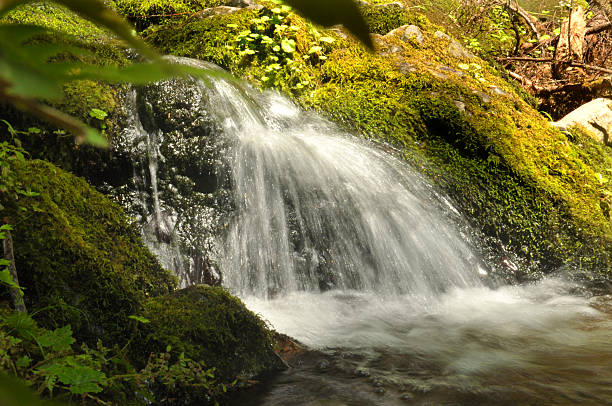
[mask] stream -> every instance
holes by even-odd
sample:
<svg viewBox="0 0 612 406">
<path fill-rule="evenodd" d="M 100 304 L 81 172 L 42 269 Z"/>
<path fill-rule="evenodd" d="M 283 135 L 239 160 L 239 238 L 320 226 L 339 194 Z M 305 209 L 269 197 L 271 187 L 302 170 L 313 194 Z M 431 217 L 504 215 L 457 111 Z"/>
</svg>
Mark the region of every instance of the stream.
<svg viewBox="0 0 612 406">
<path fill-rule="evenodd" d="M 413 168 L 378 145 L 360 139 L 313 113 L 302 111 L 289 100 L 272 91 L 262 92 L 236 80 L 214 76 L 207 82 L 191 81 L 192 102 L 181 101 L 209 127 L 201 133 L 215 133 L 214 178 L 201 201 L 215 202 L 201 209 L 202 228 L 186 227 L 188 216 L 172 205 L 170 195 L 179 190 L 162 166 L 179 147 L 166 147 L 170 132 L 152 122 L 134 125 L 128 141 L 144 150 L 150 159 L 141 163 L 142 181 L 131 205 L 139 208 L 147 243 L 167 267 L 175 270 L 184 285 L 194 283 L 193 270 L 210 273 L 255 312 L 279 332 L 290 336 L 310 349 L 288 361 L 292 368 L 240 393 L 234 405 L 612 405 L 612 300 L 607 296 L 593 296 L 575 282 L 553 277 L 528 285 L 503 285 L 494 276 L 494 267 L 483 259 L 471 228 L 452 203 Z M 202 261 L 202 247 L 183 243 L 195 234 L 206 242 L 207 261 Z M 188 203 L 184 213 L 196 211 L 197 205 Z M 167 173 L 176 173 L 176 165 Z"/>
</svg>

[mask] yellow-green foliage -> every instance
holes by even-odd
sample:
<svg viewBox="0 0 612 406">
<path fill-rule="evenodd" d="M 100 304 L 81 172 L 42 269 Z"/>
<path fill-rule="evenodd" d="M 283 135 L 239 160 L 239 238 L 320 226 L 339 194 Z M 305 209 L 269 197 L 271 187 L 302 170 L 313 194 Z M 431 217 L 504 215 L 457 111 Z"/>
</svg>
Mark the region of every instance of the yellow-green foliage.
<svg viewBox="0 0 612 406">
<path fill-rule="evenodd" d="M 37 25 L 52 29 L 62 33 L 72 35 L 84 40 L 96 40 L 102 37 L 107 37 L 108 33 L 103 29 L 63 7 L 51 2 L 40 1 L 19 6 L 2 19 L 1 22 L 28 24 Z"/>
<path fill-rule="evenodd" d="M 20 283 L 25 289 L 25 303 L 31 312 L 45 308 L 36 318 L 44 327 L 53 328 L 71 324 L 77 338 L 94 345 L 99 338 L 108 343 L 124 344 L 129 338 L 134 324 L 128 317 L 141 311 L 143 303 L 149 297 L 168 293 L 174 289 L 175 280 L 143 245 L 137 229 L 128 222 L 121 208 L 88 185 L 85 181 L 43 161 L 29 161 L 25 163 L 16 162 L 11 166 L 17 178 L 34 193 L 21 196 L 17 199 L 4 193 L 0 195 L 1 204 L 5 207 L 2 215 L 14 226 L 13 235 L 16 264 Z"/>
<path fill-rule="evenodd" d="M 170 295 L 155 298 L 148 301 L 144 315 L 152 322 L 142 326 L 139 341 L 155 351 L 163 352 L 168 344 L 178 353 L 183 352 L 192 359 L 205 361 L 206 365 L 216 367 L 215 376 L 223 382 L 231 382 L 239 375 L 243 377 L 255 375 L 264 371 L 283 367 L 272 350 L 273 333 L 269 330 L 263 321 L 245 307 L 239 299 L 232 296 L 223 288 L 200 285 L 187 288 Z"/>
<path fill-rule="evenodd" d="M 322 64 L 307 69 L 309 87 L 297 91 L 281 79 L 277 87 L 287 90 L 304 106 L 316 109 L 366 135 L 402 146 L 408 159 L 416 162 L 449 192 L 459 207 L 473 216 L 475 222 L 486 234 L 495 236 L 509 249 L 552 269 L 569 260 L 603 272 L 610 267 L 609 262 L 612 255 L 612 227 L 609 217 L 611 151 L 607 147 L 595 148 L 593 142 L 583 137 L 570 137 L 551 127 L 545 119 L 522 99 L 500 75 L 482 60 L 457 58 L 450 53 L 451 40 L 433 35 L 438 28 L 421 15 L 413 15 L 413 19 L 423 32 L 425 39 L 423 45 L 413 41 L 404 42 L 397 36 L 378 39 L 378 55 L 369 53 L 349 39 L 344 40 L 333 31 L 318 31 L 336 39 Z M 254 12 L 245 12 L 227 16 L 211 18 L 176 29 L 157 32 L 150 40 L 167 52 L 220 62 L 233 72 L 258 81 L 265 72 L 257 59 L 241 59 L 236 49 L 220 49 L 214 38 L 232 39 L 228 24 L 235 30 L 247 29 Z M 305 29 L 298 33 L 296 60 L 303 54 L 311 34 Z M 300 17 L 292 16 L 293 25 L 300 26 Z"/>
<path fill-rule="evenodd" d="M 142 29 L 151 24 L 160 22 L 167 18 L 177 20 L 187 17 L 206 8 L 218 6 L 224 4 L 224 0 L 115 0 L 115 4 L 118 12 L 124 16 L 130 21 L 135 24 L 137 28 Z"/>
<path fill-rule="evenodd" d="M 361 12 L 368 26 L 370 32 L 383 35 L 398 27 L 408 24 L 416 24 L 419 19 L 414 14 L 410 14 L 407 10 L 398 3 L 386 4 L 381 4 L 363 5 L 361 8 Z"/>
</svg>

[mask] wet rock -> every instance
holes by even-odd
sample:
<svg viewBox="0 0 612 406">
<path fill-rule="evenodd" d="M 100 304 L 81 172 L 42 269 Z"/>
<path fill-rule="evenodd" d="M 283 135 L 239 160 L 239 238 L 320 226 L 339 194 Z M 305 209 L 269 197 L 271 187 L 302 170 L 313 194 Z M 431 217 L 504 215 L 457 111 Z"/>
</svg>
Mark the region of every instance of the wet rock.
<svg viewBox="0 0 612 406">
<path fill-rule="evenodd" d="M 480 97 L 481 101 L 485 103 L 490 103 L 491 101 L 491 96 L 481 91 L 473 90 L 473 93 Z"/>
<path fill-rule="evenodd" d="M 264 7 L 260 5 L 255 3 L 255 1 L 251 0 L 230 0 L 225 4 L 228 6 L 240 8 L 247 8 L 251 9 L 254 8 L 259 9 Z"/>
<path fill-rule="evenodd" d="M 400 398 L 401 400 L 406 401 L 410 401 L 414 399 L 414 395 L 411 393 L 405 393 L 400 396 Z"/>
<path fill-rule="evenodd" d="M 330 364 L 328 360 L 322 360 L 317 363 L 317 369 L 322 370 L 326 370 L 329 368 Z"/>
<path fill-rule="evenodd" d="M 383 394 L 387 391 L 383 388 L 381 387 L 379 387 L 374 390 L 374 393 L 381 394 Z"/>
<path fill-rule="evenodd" d="M 457 41 L 451 37 L 447 34 L 441 31 L 435 31 L 434 36 L 438 39 L 449 41 L 448 51 L 453 57 L 461 59 L 468 59 L 475 58 L 475 55 L 470 52 L 466 49 Z"/>
<path fill-rule="evenodd" d="M 370 375 L 369 371 L 368 371 L 365 369 L 357 369 L 355 372 L 356 375 L 360 377 L 369 377 Z"/>
<path fill-rule="evenodd" d="M 232 14 L 238 11 L 240 11 L 243 9 L 241 7 L 221 6 L 216 6 L 218 7 L 207 8 L 200 11 L 195 14 L 194 17 L 201 19 L 215 16 Z"/>
<path fill-rule="evenodd" d="M 562 130 L 567 130 L 573 126 L 579 125 L 585 128 L 594 139 L 604 144 L 612 145 L 612 99 L 598 98 L 587 103 L 581 106 L 577 109 L 571 112 L 560 120 L 552 124 Z"/>
</svg>

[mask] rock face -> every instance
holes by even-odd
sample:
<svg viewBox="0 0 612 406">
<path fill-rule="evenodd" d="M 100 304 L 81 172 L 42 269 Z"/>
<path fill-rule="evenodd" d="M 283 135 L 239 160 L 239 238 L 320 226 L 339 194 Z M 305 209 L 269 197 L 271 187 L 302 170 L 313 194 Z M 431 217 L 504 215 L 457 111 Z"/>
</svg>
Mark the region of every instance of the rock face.
<svg viewBox="0 0 612 406">
<path fill-rule="evenodd" d="M 441 31 L 437 31 L 433 34 L 437 39 L 449 41 L 448 50 L 449 54 L 456 58 L 463 59 L 470 59 L 475 58 L 475 55 L 470 52 L 466 49 L 456 40 L 451 37 L 445 33 Z"/>
<path fill-rule="evenodd" d="M 228 200 L 228 193 L 216 170 L 223 164 L 219 161 L 224 149 L 223 140 L 217 137 L 217 125 L 211 118 L 209 112 L 213 107 L 209 105 L 204 84 L 194 78 L 170 80 L 137 88 L 128 97 L 127 107 L 130 124 L 113 143 L 113 151 L 120 159 L 132 161 L 133 176 L 129 181 L 111 192 L 138 221 L 144 229 L 145 242 L 160 259 L 163 265 L 176 273 L 183 287 L 199 283 L 218 284 L 220 279 L 216 263 L 217 244 L 214 237 L 217 233 L 224 210 L 231 206 Z"/>
<path fill-rule="evenodd" d="M 552 124 L 562 130 L 567 130 L 573 126 L 583 126 L 595 139 L 604 144 L 612 144 L 612 99 L 599 98 L 591 101 L 583 105 L 570 113 L 558 121 Z"/>
</svg>

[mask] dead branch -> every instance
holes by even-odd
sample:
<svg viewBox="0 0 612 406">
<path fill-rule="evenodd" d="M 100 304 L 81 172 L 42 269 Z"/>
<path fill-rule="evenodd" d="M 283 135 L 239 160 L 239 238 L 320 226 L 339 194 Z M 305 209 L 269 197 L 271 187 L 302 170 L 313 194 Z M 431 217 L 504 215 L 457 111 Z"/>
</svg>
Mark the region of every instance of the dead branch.
<svg viewBox="0 0 612 406">
<path fill-rule="evenodd" d="M 525 10 L 518 4 L 516 0 L 508 0 L 507 5 L 508 9 L 520 17 L 524 20 L 527 26 L 533 33 L 536 37 L 537 40 L 540 40 L 540 34 L 536 26 L 537 21 L 530 13 Z"/>
<path fill-rule="evenodd" d="M 599 71 L 605 73 L 612 74 L 612 69 L 608 69 L 606 68 L 588 64 L 581 63 L 577 63 L 573 62 L 574 63 L 570 63 L 570 66 L 584 68 Z"/>
<path fill-rule="evenodd" d="M 518 56 L 516 57 L 499 57 L 495 59 L 498 61 L 525 61 L 530 62 L 547 63 L 552 62 L 555 60 L 551 58 L 546 58 L 524 57 Z"/>
</svg>

